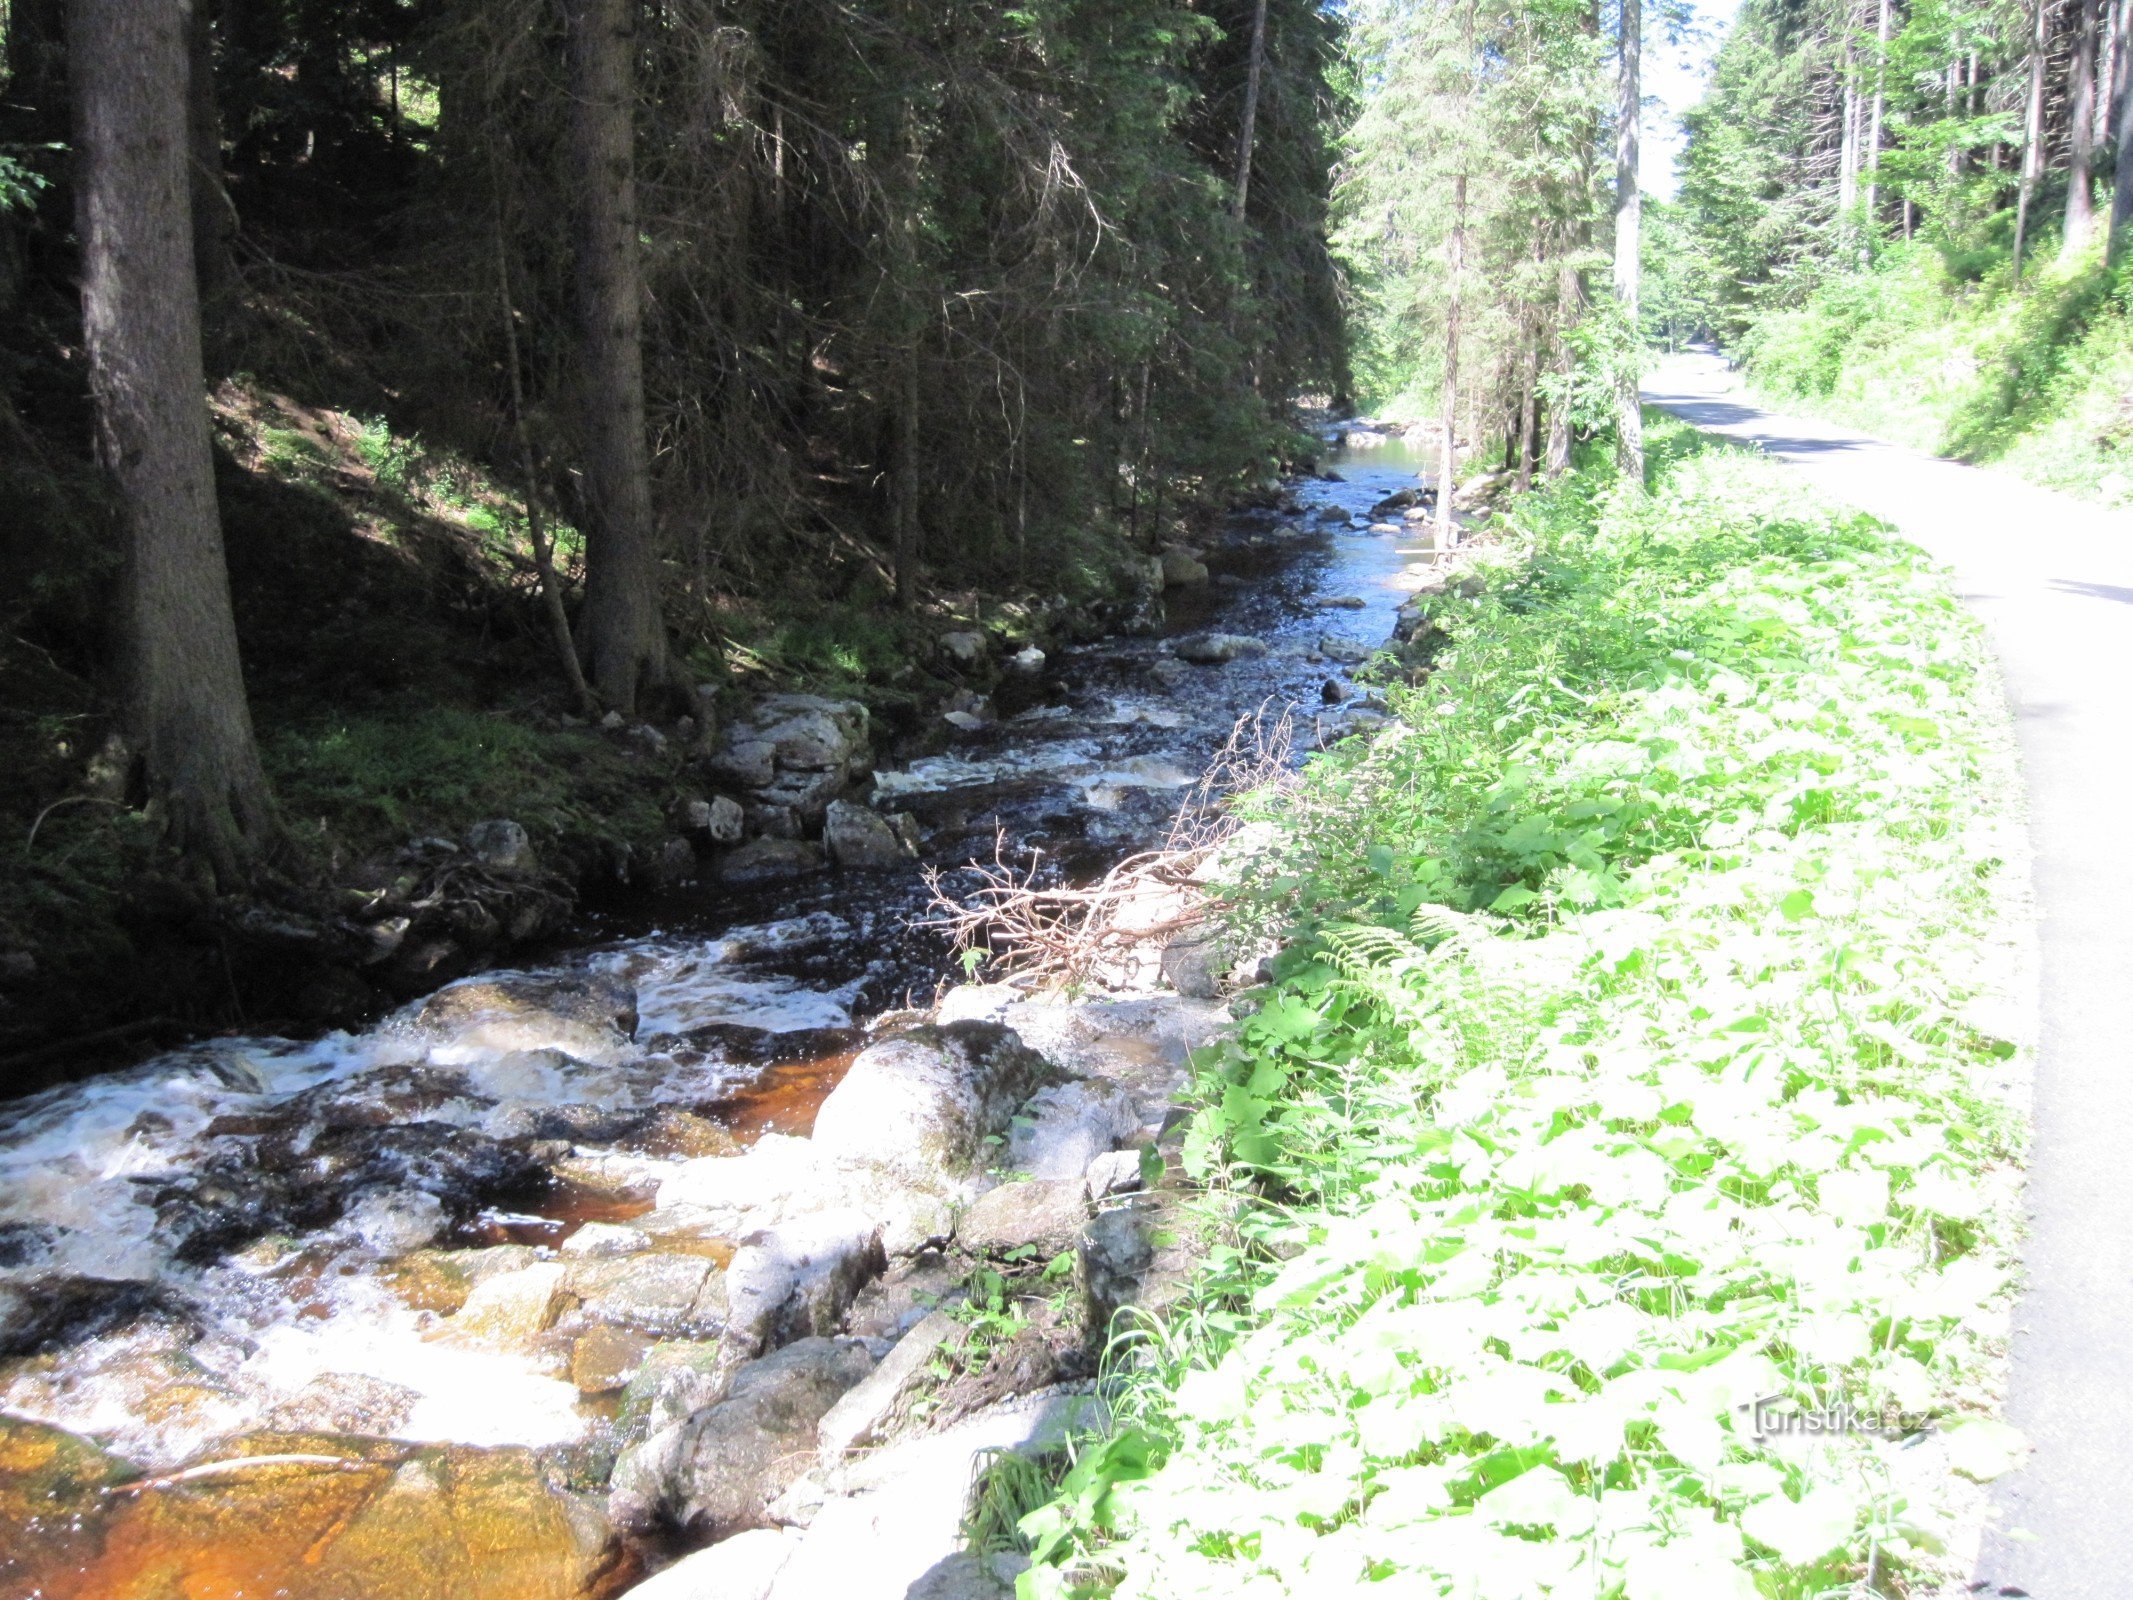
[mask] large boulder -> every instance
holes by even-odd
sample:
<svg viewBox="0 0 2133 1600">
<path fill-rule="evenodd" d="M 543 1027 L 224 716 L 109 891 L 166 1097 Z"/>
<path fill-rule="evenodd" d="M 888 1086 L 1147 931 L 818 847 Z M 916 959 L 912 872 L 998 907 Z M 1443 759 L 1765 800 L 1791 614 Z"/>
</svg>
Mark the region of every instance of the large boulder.
<svg viewBox="0 0 2133 1600">
<path fill-rule="evenodd" d="M 924 1187 L 956 1184 L 980 1175 L 987 1162 L 989 1138 L 1007 1133 L 1013 1115 L 1034 1093 L 1066 1077 L 1010 1030 L 993 1022 L 965 1022 L 911 1029 L 864 1050 L 819 1110 L 814 1131 L 814 1145 L 835 1160 L 882 1169 Z"/>
<path fill-rule="evenodd" d="M 736 1369 L 724 1398 L 623 1452 L 610 1484 L 609 1511 L 620 1525 L 641 1530 L 666 1523 L 715 1540 L 763 1523 L 763 1510 L 813 1462 L 819 1423 L 838 1399 L 866 1376 L 873 1363 L 863 1342 L 810 1337 Z"/>
<path fill-rule="evenodd" d="M 747 791 L 760 805 L 790 807 L 808 824 L 819 820 L 825 806 L 871 762 L 868 712 L 861 702 L 798 694 L 779 694 L 760 699 L 722 729 L 707 764 L 712 778 L 724 786 Z"/>
</svg>

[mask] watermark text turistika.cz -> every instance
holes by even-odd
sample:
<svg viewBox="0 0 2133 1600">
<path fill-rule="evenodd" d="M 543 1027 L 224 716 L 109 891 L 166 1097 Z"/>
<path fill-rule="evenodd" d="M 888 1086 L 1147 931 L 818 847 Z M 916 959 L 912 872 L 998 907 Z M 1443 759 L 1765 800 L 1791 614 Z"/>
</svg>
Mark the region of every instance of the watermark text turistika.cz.
<svg viewBox="0 0 2133 1600">
<path fill-rule="evenodd" d="M 1742 1403 L 1734 1408 L 1748 1419 L 1750 1435 L 1759 1443 L 1775 1437 L 1813 1437 L 1854 1434 L 1866 1434 L 1895 1438 L 1919 1431 L 1925 1422 L 1893 1409 L 1864 1411 L 1843 1400 L 1826 1407 L 1805 1407 L 1790 1396 L 1772 1394 Z"/>
</svg>

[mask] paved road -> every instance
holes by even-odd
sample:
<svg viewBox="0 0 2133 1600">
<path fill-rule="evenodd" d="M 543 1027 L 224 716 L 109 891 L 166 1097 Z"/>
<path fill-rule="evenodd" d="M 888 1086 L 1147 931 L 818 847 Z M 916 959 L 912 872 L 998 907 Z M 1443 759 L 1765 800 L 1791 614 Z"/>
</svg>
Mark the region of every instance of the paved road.
<svg viewBox="0 0 2133 1600">
<path fill-rule="evenodd" d="M 1960 594 L 1985 620 L 2004 670 L 2028 788 L 2041 942 L 2039 1051 L 2035 1084 L 2035 1137 L 2026 1197 L 2031 1229 L 2025 1295 L 2016 1313 L 2009 1415 L 2037 1447 L 2028 1468 L 2000 1481 L 1997 1531 L 1987 1535 L 1973 1592 L 2054 1600 L 2124 1600 L 2133 1595 L 2133 520 L 1991 472 L 1934 459 L 1830 425 L 1767 414 L 1738 392 L 1716 357 L 1670 357 L 1644 386 L 1646 399 L 1709 431 L 1760 445 L 1835 496 L 1884 517 L 1954 570 Z"/>
</svg>

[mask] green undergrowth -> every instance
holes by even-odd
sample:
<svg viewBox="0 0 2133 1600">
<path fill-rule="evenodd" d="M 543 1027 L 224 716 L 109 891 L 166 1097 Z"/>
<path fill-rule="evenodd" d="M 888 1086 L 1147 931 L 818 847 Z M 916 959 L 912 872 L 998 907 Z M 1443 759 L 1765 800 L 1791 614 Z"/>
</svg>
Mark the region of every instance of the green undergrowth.
<svg viewBox="0 0 2133 1600">
<path fill-rule="evenodd" d="M 1799 307 L 1765 312 L 1740 344 L 1751 379 L 1766 396 L 1934 453 L 2006 467 L 2035 482 L 2108 504 L 2133 506 L 2133 322 L 2126 283 L 2114 281 L 2093 250 L 2064 265 L 2040 260 L 2020 288 L 2011 285 L 2005 264 L 1980 282 L 1957 281 L 1934 250 L 1922 245 L 1895 248 L 1872 269 L 1829 278 Z"/>
<path fill-rule="evenodd" d="M 1385 1595 L 1667 1600 L 1897 1594 L 1959 1561 L 1980 1489 L 2021 1447 L 1994 1412 L 2021 1141 L 2021 910 L 2006 721 L 1974 626 L 1924 559 L 1867 519 L 1814 502 L 1776 467 L 1654 424 L 1655 488 L 1640 500 L 1577 479 L 1514 510 L 1482 591 L 1439 610 L 1448 641 L 1429 679 L 1395 695 L 1396 722 L 1325 756 L 1263 810 L 1277 837 L 1244 904 L 1292 928 L 1274 977 L 1230 1042 L 1202 1054 L 1186 1151 L 1215 1241 L 1183 1308 L 1114 1342 L 1116 1431 L 1084 1447 L 1053 1502 L 1022 1521 L 1036 1558 L 1022 1596 Z M 1842 1405 L 1887 1432 L 1805 1430 Z"/>
</svg>

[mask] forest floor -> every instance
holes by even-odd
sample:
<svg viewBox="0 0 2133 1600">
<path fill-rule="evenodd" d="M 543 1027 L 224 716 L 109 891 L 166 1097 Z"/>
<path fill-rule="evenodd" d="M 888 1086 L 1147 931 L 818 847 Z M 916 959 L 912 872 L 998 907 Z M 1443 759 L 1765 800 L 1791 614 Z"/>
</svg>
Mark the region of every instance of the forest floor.
<svg viewBox="0 0 2133 1600">
<path fill-rule="evenodd" d="M 2125 1182 L 2126 1151 L 2133 1146 L 2133 1085 L 2122 1000 L 2133 988 L 2133 855 L 2116 843 L 2133 777 L 2133 616 L 2133 515 L 2081 503 L 1994 471 L 1949 463 L 1833 425 L 1767 413 L 1748 400 L 1715 355 L 1687 354 L 1666 359 L 1646 383 L 1645 397 L 1705 431 L 1761 448 L 1831 496 L 1876 513 L 1953 571 L 1960 596 L 1984 620 L 2006 679 L 2025 774 L 2041 947 L 2034 1135 L 2027 1191 L 2026 1288 L 2016 1316 L 2008 1415 L 2036 1447 L 2028 1468 L 2001 1481 L 1998 1525 L 1977 1572 L 1982 1592 L 2072 1596 L 2122 1592 L 2122 1552 L 2115 1528 L 2094 1510 L 2133 1498 L 2133 1393 L 2123 1377 L 2133 1365 L 2133 1186 Z"/>
</svg>

